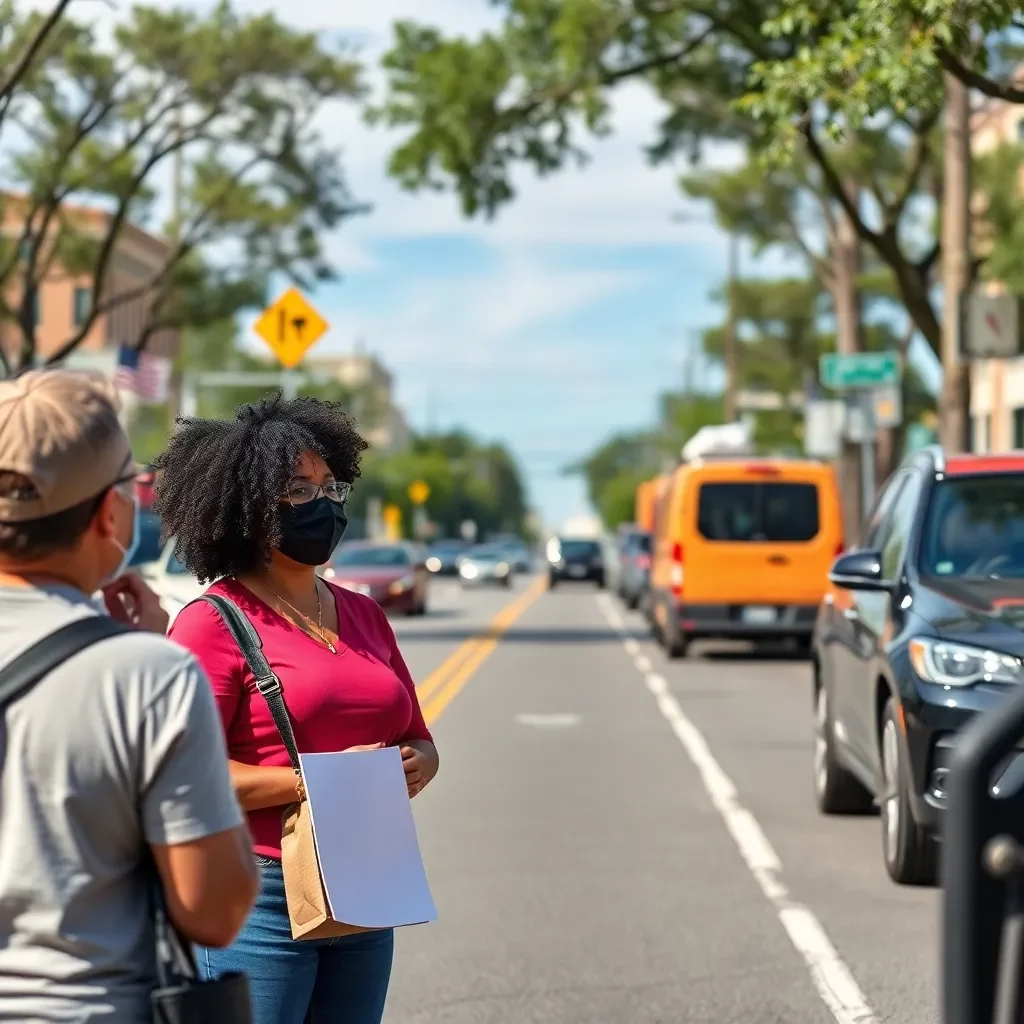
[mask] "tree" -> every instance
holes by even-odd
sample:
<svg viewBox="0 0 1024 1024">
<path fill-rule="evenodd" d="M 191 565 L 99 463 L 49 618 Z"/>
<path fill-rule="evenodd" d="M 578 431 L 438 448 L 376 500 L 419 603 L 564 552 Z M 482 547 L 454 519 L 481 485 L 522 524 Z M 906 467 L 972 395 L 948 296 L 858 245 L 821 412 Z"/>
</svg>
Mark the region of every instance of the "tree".
<svg viewBox="0 0 1024 1024">
<path fill-rule="evenodd" d="M 501 445 L 481 443 L 462 430 L 445 434 L 417 436 L 408 451 L 390 455 L 371 450 L 366 457 L 361 478 L 354 489 L 351 501 L 352 517 L 365 520 L 369 501 L 376 500 L 395 505 L 401 510 L 403 524 L 412 523 L 412 506 L 408 493 L 409 485 L 418 479 L 426 482 L 430 490 L 425 512 L 441 536 L 457 537 L 462 523 L 467 520 L 475 521 L 481 536 L 501 532 L 523 533 L 527 514 L 525 489 L 519 469 L 509 452 Z"/>
<path fill-rule="evenodd" d="M 320 233 L 363 208 L 354 203 L 341 176 L 338 154 L 323 145 L 313 123 L 327 101 L 360 96 L 359 66 L 345 54 L 328 50 L 315 34 L 292 31 L 270 15 L 242 16 L 223 1 L 209 13 L 136 6 L 116 28 L 112 43 L 105 44 L 91 25 L 64 17 L 44 38 L 4 117 L 29 140 L 11 159 L 8 180 L 19 195 L 6 197 L 6 214 L 22 227 L 0 247 L 0 318 L 18 325 L 21 341 L 13 369 L 31 365 L 36 355 L 34 297 L 43 280 L 61 274 L 89 279 L 92 303 L 82 323 L 47 361 L 58 362 L 80 345 L 98 317 L 130 301 L 142 301 L 146 310 L 139 348 L 159 330 L 215 322 L 262 300 L 271 275 L 282 275 L 300 285 L 333 276 L 320 244 Z M 150 225 L 155 208 L 157 176 L 173 161 L 181 162 L 180 192 L 170 227 L 168 248 L 155 271 L 127 277 L 115 267 L 117 244 L 130 224 Z M 15 24 L 15 36 L 30 35 L 39 16 L 29 16 Z M 108 211 L 101 226 L 81 208 L 86 204 Z"/>
<path fill-rule="evenodd" d="M 506 17 L 501 30 L 476 40 L 446 39 L 435 30 L 404 21 L 396 26 L 394 46 L 384 60 L 390 87 L 384 103 L 370 112 L 371 119 L 411 131 L 390 158 L 390 173 L 408 189 L 453 187 L 466 214 L 491 216 L 515 195 L 510 172 L 521 163 L 544 175 L 583 158 L 579 136 L 607 132 L 611 90 L 624 81 L 645 81 L 669 106 L 648 152 L 653 160 L 697 156 L 708 139 L 733 139 L 746 142 L 754 152 L 771 146 L 778 126 L 756 102 L 768 79 L 759 80 L 751 96 L 750 67 L 769 68 L 774 62 L 797 61 L 814 39 L 807 20 L 787 19 L 784 1 L 752 5 L 741 0 L 698 0 L 687 4 L 610 0 L 564 3 L 505 0 Z M 897 111 L 856 133 L 854 146 L 835 147 L 808 109 L 796 136 L 827 197 L 892 271 L 898 293 L 922 334 L 938 352 L 941 328 L 929 296 L 929 275 L 939 250 L 934 243 L 922 245 L 908 226 L 915 218 L 912 205 L 932 156 L 934 132 L 941 108 L 941 94 L 913 110 Z M 871 195 L 878 216 L 870 216 L 847 178 L 851 174 Z M 761 24 L 774 18 L 775 32 L 766 36 Z"/>
<path fill-rule="evenodd" d="M 942 74 L 950 74 L 971 89 L 990 98 L 1018 104 L 1024 103 L 1024 90 L 1015 78 L 1022 52 L 1016 36 L 1024 25 L 1018 4 L 999 0 L 973 0 L 968 5 L 957 0 L 860 0 L 826 3 L 804 1 L 791 4 L 765 26 L 774 37 L 790 35 L 797 25 L 815 44 L 770 66 L 767 62 L 754 68 L 763 89 L 765 111 L 786 118 L 814 103 L 824 105 L 834 125 L 859 124 L 885 109 L 906 110 L 927 108 L 943 93 Z"/>
</svg>

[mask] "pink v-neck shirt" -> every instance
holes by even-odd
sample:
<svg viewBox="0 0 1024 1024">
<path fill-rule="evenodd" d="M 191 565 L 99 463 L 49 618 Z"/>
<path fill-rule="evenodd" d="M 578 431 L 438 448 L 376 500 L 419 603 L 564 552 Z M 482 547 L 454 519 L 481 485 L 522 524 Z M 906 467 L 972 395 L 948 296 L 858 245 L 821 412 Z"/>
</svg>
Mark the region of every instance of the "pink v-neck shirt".
<svg viewBox="0 0 1024 1024">
<path fill-rule="evenodd" d="M 335 752 L 354 746 L 381 742 L 389 746 L 416 740 L 431 740 L 410 675 L 385 614 L 372 599 L 328 584 L 336 602 L 339 626 L 337 654 L 297 628 L 233 579 L 215 583 L 207 592 L 231 598 L 247 616 L 262 640 L 264 655 L 280 679 L 300 753 Z M 169 636 L 196 655 L 211 682 L 225 731 L 230 759 L 251 765 L 290 766 L 289 757 L 269 710 L 238 647 L 216 610 L 206 602 L 196 602 L 178 614 Z M 248 813 L 255 853 L 279 859 L 282 808 L 267 808 Z"/>
</svg>

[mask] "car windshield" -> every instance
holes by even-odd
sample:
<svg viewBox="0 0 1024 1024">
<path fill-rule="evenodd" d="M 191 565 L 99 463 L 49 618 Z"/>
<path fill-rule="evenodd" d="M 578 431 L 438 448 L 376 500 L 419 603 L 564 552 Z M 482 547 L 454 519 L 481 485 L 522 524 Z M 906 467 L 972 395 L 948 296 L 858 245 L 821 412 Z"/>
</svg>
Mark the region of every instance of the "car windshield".
<svg viewBox="0 0 1024 1024">
<path fill-rule="evenodd" d="M 592 558 L 600 555 L 600 549 L 598 544 L 593 541 L 567 540 L 562 540 L 560 546 L 563 558 L 568 559 Z"/>
<path fill-rule="evenodd" d="M 410 555 L 405 548 L 397 546 L 367 546 L 359 547 L 342 548 L 336 555 L 332 561 L 335 566 L 385 567 L 410 565 L 411 561 Z"/>
<path fill-rule="evenodd" d="M 504 557 L 506 553 L 501 547 L 488 545 L 490 546 L 483 546 L 472 549 L 469 553 L 470 558 L 487 560 L 500 559 Z"/>
<path fill-rule="evenodd" d="M 631 554 L 650 554 L 651 550 L 651 537 L 647 534 L 636 534 L 629 537 L 626 543 L 625 550 Z"/>
<path fill-rule="evenodd" d="M 942 577 L 959 577 L 1024 579 L 1024 475 L 999 475 L 952 478 L 937 482 L 931 496 L 924 520 L 919 566 L 923 575 Z"/>
<path fill-rule="evenodd" d="M 436 554 L 445 554 L 458 553 L 466 549 L 467 544 L 455 541 L 443 541 L 433 544 L 430 548 L 430 552 Z"/>
<path fill-rule="evenodd" d="M 819 504 L 817 486 L 806 483 L 767 483 L 718 482 L 702 484 L 699 492 L 698 530 L 705 539 L 715 542 L 807 542 L 819 533 Z"/>
<path fill-rule="evenodd" d="M 136 566 L 158 561 L 162 552 L 160 520 L 154 513 L 144 511 L 140 513 L 139 522 L 139 544 L 130 564 Z"/>
</svg>

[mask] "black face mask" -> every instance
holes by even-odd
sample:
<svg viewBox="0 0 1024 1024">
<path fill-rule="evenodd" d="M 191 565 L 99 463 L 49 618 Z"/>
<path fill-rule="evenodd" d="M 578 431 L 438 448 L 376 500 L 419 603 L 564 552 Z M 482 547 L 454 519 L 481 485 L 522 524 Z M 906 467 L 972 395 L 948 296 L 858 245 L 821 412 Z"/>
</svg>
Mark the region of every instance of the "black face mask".
<svg viewBox="0 0 1024 1024">
<path fill-rule="evenodd" d="M 294 506 L 286 503 L 281 506 L 282 537 L 278 550 L 287 557 L 304 565 L 319 566 L 327 561 L 341 540 L 348 522 L 344 506 L 325 497 Z"/>
</svg>

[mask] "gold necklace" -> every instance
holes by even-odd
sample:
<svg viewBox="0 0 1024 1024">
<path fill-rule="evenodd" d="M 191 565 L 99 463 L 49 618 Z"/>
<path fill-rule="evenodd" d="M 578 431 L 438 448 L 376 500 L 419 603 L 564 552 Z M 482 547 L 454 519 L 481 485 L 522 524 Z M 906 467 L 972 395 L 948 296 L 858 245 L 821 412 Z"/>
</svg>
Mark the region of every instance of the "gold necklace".
<svg viewBox="0 0 1024 1024">
<path fill-rule="evenodd" d="M 322 622 L 322 601 L 318 582 L 314 579 L 314 583 L 318 605 L 318 621 L 315 630 L 317 637 L 333 654 L 337 653 L 336 647 L 324 634 Z M 279 594 L 264 580 L 260 578 L 261 584 L 274 596 L 294 612 L 313 629 L 312 620 L 285 598 Z M 304 630 L 309 635 L 309 630 Z"/>
</svg>

